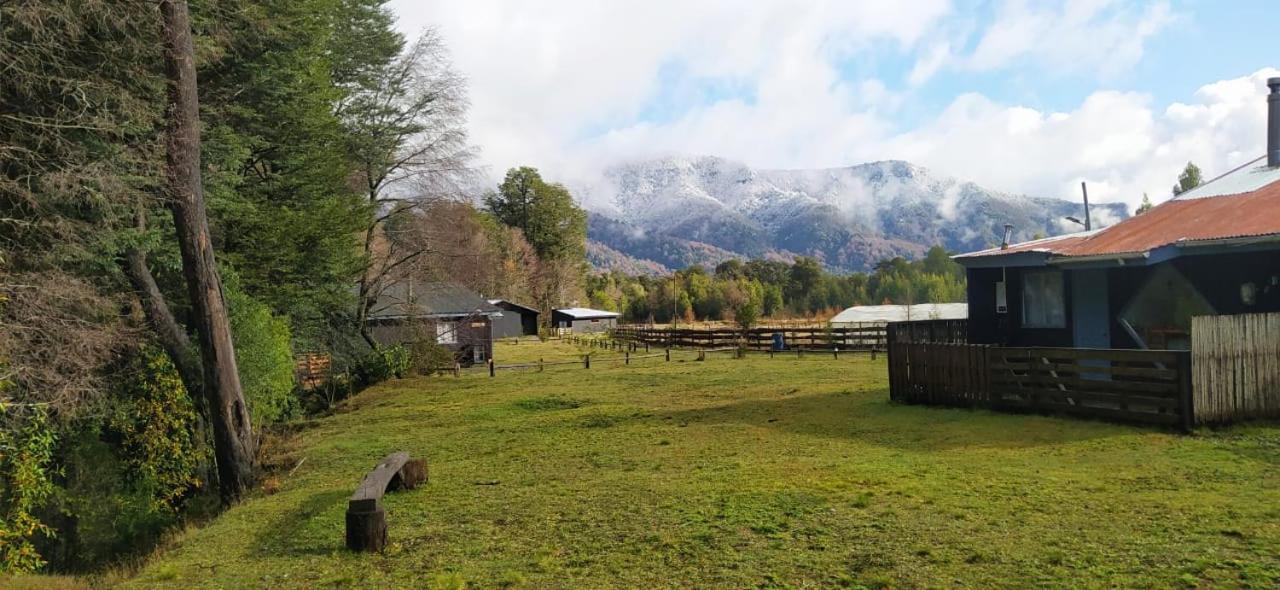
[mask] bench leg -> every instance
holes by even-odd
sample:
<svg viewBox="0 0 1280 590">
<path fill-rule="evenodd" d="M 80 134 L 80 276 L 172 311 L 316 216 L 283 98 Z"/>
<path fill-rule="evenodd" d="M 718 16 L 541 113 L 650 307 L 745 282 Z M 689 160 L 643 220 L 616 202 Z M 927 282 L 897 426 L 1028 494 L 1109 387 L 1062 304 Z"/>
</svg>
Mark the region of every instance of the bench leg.
<svg viewBox="0 0 1280 590">
<path fill-rule="evenodd" d="M 385 509 L 380 506 L 374 510 L 365 512 L 354 512 L 349 509 L 346 514 L 346 544 L 349 549 L 354 551 L 381 552 L 387 544 L 387 529 Z"/>
<path fill-rule="evenodd" d="M 388 491 L 394 491 L 402 489 L 410 490 L 427 481 L 428 477 L 428 467 L 425 459 L 409 459 L 401 468 L 395 477 L 392 480 Z"/>
</svg>

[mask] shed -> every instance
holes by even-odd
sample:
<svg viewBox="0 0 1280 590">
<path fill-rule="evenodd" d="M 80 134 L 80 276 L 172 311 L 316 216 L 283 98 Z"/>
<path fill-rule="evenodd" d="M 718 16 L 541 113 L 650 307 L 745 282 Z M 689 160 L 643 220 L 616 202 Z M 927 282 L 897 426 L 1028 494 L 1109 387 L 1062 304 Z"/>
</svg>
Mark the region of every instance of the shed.
<svg viewBox="0 0 1280 590">
<path fill-rule="evenodd" d="M 574 333 L 594 333 L 603 332 L 616 326 L 619 314 L 614 312 L 583 308 L 565 308 L 552 310 L 552 325 L 558 330 Z"/>
<path fill-rule="evenodd" d="M 459 362 L 466 365 L 488 361 L 493 355 L 493 322 L 503 315 L 501 309 L 489 303 L 468 288 L 454 283 L 426 283 L 407 280 L 394 283 L 384 288 L 367 314 L 366 323 L 375 341 L 383 345 L 406 344 L 426 341 L 435 343 L 452 351 Z"/>
<path fill-rule="evenodd" d="M 510 301 L 502 299 L 489 299 L 488 303 L 497 307 L 502 310 L 502 316 L 493 321 L 494 338 L 511 338 L 523 336 L 538 336 L 538 317 L 541 313 L 536 309 Z"/>
</svg>

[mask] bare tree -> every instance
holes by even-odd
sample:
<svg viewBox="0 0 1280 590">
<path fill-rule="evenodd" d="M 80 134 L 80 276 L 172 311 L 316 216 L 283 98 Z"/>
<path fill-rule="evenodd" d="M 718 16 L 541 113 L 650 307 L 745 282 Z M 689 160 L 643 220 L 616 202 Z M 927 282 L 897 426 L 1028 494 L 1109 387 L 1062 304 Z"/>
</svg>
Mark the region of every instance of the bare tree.
<svg viewBox="0 0 1280 590">
<path fill-rule="evenodd" d="M 373 341 L 363 324 L 369 309 L 388 277 L 426 252 L 423 248 L 404 249 L 404 243 L 386 239 L 382 233 L 389 221 L 419 209 L 423 204 L 458 195 L 464 184 L 473 177 L 473 151 L 468 145 L 464 126 L 467 107 L 465 80 L 452 69 L 441 36 L 431 28 L 396 58 L 356 79 L 337 111 L 348 130 L 349 151 L 359 170 L 358 183 L 374 213 L 365 232 L 364 251 L 367 263 L 359 279 L 357 318 L 362 336 L 372 345 Z"/>
<path fill-rule="evenodd" d="M 192 321 L 199 337 L 203 369 L 203 387 L 212 423 L 221 496 L 224 504 L 236 501 L 252 481 L 255 445 L 249 413 L 241 391 L 230 327 L 208 228 L 200 168 L 200 135 L 196 75 L 187 0 L 160 0 L 160 8 L 163 22 L 164 58 L 168 90 L 165 183 L 169 207 L 172 212 L 192 309 Z"/>
</svg>

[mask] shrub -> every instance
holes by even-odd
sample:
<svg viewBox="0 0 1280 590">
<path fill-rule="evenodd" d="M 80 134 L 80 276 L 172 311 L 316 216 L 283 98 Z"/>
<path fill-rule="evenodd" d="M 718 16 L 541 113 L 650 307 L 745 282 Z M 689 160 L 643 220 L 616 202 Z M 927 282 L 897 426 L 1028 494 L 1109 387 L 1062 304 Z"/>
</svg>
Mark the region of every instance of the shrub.
<svg viewBox="0 0 1280 590">
<path fill-rule="evenodd" d="M 42 406 L 10 407 L 0 404 L 0 574 L 32 572 L 44 566 L 45 561 L 32 543 L 37 536 L 52 536 L 53 530 L 33 513 L 54 491 L 49 467 L 56 439 L 46 420 L 45 412 Z"/>
<path fill-rule="evenodd" d="M 59 571 L 87 571 L 151 549 L 166 531 L 177 524 L 204 486 L 203 472 L 212 463 L 199 431 L 198 412 L 167 355 L 150 345 L 134 350 L 115 371 L 109 406 L 66 425 L 58 454 L 63 476 L 47 518 L 60 535 L 40 545 L 41 552 Z"/>
<path fill-rule="evenodd" d="M 454 354 L 448 349 L 436 343 L 427 341 L 419 341 L 412 344 L 411 349 L 411 367 L 414 372 L 421 374 L 428 374 L 445 370 L 451 370 L 455 362 Z"/>
<path fill-rule="evenodd" d="M 205 456 L 196 433 L 198 421 L 196 409 L 169 357 L 152 346 L 140 348 L 128 363 L 124 376 L 117 387 L 114 411 L 108 418 L 104 435 L 118 446 L 118 454 L 127 469 L 129 482 L 137 489 L 149 492 L 158 505 L 173 511 L 179 510 L 187 496 L 202 485 L 197 472 Z"/>
<path fill-rule="evenodd" d="M 239 289 L 239 282 L 231 272 L 224 283 L 230 322 L 235 346 L 238 371 L 245 397 L 255 424 L 275 422 L 289 417 L 298 406 L 294 392 L 294 363 L 290 343 L 290 329 L 285 318 L 274 316 L 267 305 L 249 296 Z"/>
<path fill-rule="evenodd" d="M 402 345 L 379 347 L 366 354 L 357 365 L 355 369 L 357 378 L 363 385 L 371 385 L 394 377 L 401 378 L 408 373 L 411 365 L 411 355 L 409 350 Z"/>
</svg>

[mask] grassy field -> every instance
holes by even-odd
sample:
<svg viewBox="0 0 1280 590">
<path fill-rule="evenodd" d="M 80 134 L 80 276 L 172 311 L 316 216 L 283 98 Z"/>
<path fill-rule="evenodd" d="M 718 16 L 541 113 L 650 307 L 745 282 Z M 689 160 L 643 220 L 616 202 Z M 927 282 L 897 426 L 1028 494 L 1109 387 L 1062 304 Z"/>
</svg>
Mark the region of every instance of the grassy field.
<svg viewBox="0 0 1280 590">
<path fill-rule="evenodd" d="M 700 363 L 684 352 L 673 362 L 647 358 L 627 367 L 597 359 L 589 371 L 570 366 L 545 370 L 395 381 L 362 393 L 337 415 L 304 425 L 292 440 L 287 463 L 306 460 L 275 494 L 252 498 L 205 526 L 189 530 L 125 585 L 139 588 L 354 587 L 1030 587 L 1275 587 L 1280 584 L 1280 427 L 1257 425 L 1189 436 L 1093 422 L 889 404 L 883 359 L 813 357 L 716 357 Z M 345 500 L 364 472 L 389 451 L 402 449 L 431 460 L 429 485 L 386 497 L 392 546 L 384 555 L 354 555 L 342 549 Z M 502 362 L 573 358 L 580 352 L 561 344 L 501 345 Z"/>
</svg>

